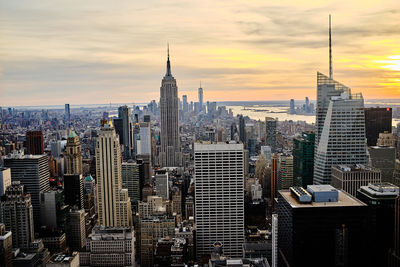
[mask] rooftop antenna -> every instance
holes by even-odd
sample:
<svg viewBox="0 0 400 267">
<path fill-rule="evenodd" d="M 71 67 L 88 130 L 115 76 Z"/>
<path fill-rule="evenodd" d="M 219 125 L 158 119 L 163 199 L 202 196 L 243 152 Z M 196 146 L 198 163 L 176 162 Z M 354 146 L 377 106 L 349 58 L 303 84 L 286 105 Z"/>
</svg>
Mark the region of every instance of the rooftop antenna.
<svg viewBox="0 0 400 267">
<path fill-rule="evenodd" d="M 332 79 L 333 79 L 332 66 L 332 52 L 331 35 L 331 14 L 329 14 L 329 78 Z"/>
</svg>

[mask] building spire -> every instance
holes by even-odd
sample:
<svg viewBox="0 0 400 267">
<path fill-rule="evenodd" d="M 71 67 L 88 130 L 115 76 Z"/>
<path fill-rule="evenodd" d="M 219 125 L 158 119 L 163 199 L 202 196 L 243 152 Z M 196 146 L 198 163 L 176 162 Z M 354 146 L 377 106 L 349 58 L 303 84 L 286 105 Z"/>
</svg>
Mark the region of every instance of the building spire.
<svg viewBox="0 0 400 267">
<path fill-rule="evenodd" d="M 332 79 L 333 79 L 332 66 L 332 52 L 331 35 L 331 16 L 329 13 L 329 78 Z"/>
<path fill-rule="evenodd" d="M 169 42 L 167 45 L 167 65 L 166 76 L 172 76 L 171 73 L 170 61 L 169 54 Z"/>
</svg>

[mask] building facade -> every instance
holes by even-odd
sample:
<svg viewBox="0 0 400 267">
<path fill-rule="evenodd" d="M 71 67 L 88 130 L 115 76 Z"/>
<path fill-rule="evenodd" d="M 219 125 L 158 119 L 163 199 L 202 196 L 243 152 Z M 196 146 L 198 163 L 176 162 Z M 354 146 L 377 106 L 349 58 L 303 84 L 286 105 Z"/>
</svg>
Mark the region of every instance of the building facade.
<svg viewBox="0 0 400 267">
<path fill-rule="evenodd" d="M 293 161 L 294 161 L 293 165 L 294 184 L 298 186 L 307 187 L 307 185 L 313 184 L 314 155 L 315 137 L 315 132 L 303 132 L 301 136 L 293 140 L 294 144 L 293 145 Z"/>
<path fill-rule="evenodd" d="M 386 131 L 391 132 L 392 128 L 392 108 L 385 108 L 374 107 L 370 108 L 365 108 L 364 112 L 365 114 L 365 124 L 366 130 L 367 146 L 376 146 L 378 137 L 380 133 L 384 133 Z"/>
<path fill-rule="evenodd" d="M 242 247 L 244 240 L 244 153 L 243 144 L 227 144 L 223 143 L 213 144 L 202 144 L 194 143 L 195 198 L 195 218 L 197 229 L 196 235 L 197 253 L 198 259 L 205 255 L 211 255 L 212 245 L 216 242 L 221 242 L 224 247 L 225 255 L 232 257 L 241 257 L 243 252 Z"/>
<path fill-rule="evenodd" d="M 72 131 L 67 140 L 67 142 L 65 150 L 65 154 L 64 154 L 66 161 L 65 173 L 68 174 L 82 174 L 82 157 L 81 144 L 79 138 L 74 131 Z"/>
</svg>

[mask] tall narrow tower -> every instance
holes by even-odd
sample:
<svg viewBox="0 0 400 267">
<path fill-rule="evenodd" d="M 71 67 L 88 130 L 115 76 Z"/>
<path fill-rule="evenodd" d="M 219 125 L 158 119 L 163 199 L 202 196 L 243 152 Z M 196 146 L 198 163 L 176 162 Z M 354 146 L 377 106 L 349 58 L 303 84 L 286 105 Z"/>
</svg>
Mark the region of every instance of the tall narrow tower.
<svg viewBox="0 0 400 267">
<path fill-rule="evenodd" d="M 168 48 L 167 69 L 160 88 L 160 104 L 161 126 L 161 151 L 159 157 L 159 164 L 163 167 L 176 167 L 181 165 L 182 158 L 181 155 L 181 148 L 179 136 L 179 115 L 178 113 L 179 103 L 177 94 L 178 90 L 175 79 L 172 75 L 169 57 L 169 46 Z"/>
<path fill-rule="evenodd" d="M 72 131 L 68 138 L 65 151 L 66 165 L 66 174 L 82 174 L 82 159 L 81 144 L 79 138 L 74 131 Z"/>
<path fill-rule="evenodd" d="M 130 198 L 129 198 L 127 189 L 122 189 L 121 151 L 120 150 L 119 139 L 115 132 L 114 128 L 110 122 L 104 122 L 98 137 L 96 147 L 96 167 L 97 189 L 98 211 L 99 221 L 100 225 L 108 227 L 128 226 L 132 226 L 132 218 Z"/>
<path fill-rule="evenodd" d="M 201 85 L 201 81 L 200 83 L 200 87 L 198 89 L 198 98 L 200 111 L 204 110 L 203 109 L 203 89 Z"/>
</svg>

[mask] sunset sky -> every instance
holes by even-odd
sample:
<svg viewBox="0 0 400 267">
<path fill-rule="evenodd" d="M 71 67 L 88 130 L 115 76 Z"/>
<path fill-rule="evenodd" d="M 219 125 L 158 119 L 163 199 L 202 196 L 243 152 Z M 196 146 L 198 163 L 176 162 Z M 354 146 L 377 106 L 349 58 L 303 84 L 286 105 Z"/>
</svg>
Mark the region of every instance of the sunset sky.
<svg viewBox="0 0 400 267">
<path fill-rule="evenodd" d="M 205 100 L 221 101 L 228 100 L 269 100 L 304 99 L 305 95 L 315 100 L 317 70 L 328 75 L 328 16 L 332 13 L 333 37 L 333 71 L 335 79 L 352 88 L 352 92 L 362 92 L 366 99 L 383 98 L 400 98 L 400 0 L 338 0 L 330 1 L 308 0 L 301 1 L 243 0 L 218 1 L 214 0 L 191 1 L 187 0 L 172 1 L 150 0 L 143 1 L 77 0 L 62 1 L 56 0 L 0 0 L 0 106 L 31 105 L 147 102 L 153 99 L 159 100 L 159 89 L 165 70 L 167 41 L 170 45 L 172 72 L 177 81 L 180 95 L 187 94 L 190 101 L 197 101 L 197 89 L 201 79 Z"/>
</svg>

